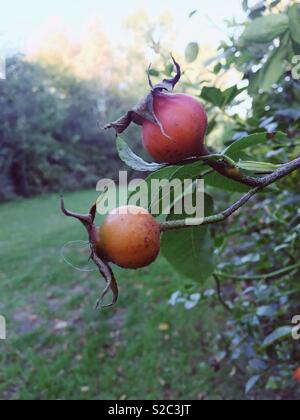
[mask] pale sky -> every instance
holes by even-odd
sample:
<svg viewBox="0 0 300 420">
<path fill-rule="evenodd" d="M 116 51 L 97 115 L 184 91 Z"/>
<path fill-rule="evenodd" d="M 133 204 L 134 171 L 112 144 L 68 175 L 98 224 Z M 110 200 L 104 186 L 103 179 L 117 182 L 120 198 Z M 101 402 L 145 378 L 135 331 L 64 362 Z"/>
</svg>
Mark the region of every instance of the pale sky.
<svg viewBox="0 0 300 420">
<path fill-rule="evenodd" d="M 115 44 L 126 41 L 126 35 L 122 23 L 126 17 L 139 10 L 145 10 L 152 19 L 164 12 L 168 11 L 172 14 L 177 35 L 176 44 L 176 49 L 183 49 L 188 42 L 194 40 L 204 44 L 210 44 L 217 46 L 220 40 L 226 38 L 226 25 L 223 20 L 235 17 L 239 22 L 244 16 L 240 0 L 111 0 L 0 0 L 0 37 L 1 49 L 5 47 L 23 49 L 38 39 L 45 30 L 50 21 L 56 20 L 62 22 L 72 36 L 80 37 L 84 30 L 93 19 L 100 18 L 106 32 Z M 192 19 L 188 19 L 188 14 L 195 9 L 199 11 Z"/>
</svg>

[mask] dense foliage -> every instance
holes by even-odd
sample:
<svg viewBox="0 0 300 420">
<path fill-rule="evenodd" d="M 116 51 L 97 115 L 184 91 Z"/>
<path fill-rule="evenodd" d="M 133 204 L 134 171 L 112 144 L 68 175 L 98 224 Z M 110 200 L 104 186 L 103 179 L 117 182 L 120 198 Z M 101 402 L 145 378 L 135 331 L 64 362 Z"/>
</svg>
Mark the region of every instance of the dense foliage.
<svg viewBox="0 0 300 420">
<path fill-rule="evenodd" d="M 293 372 L 300 363 L 299 341 L 292 338 L 293 317 L 300 314 L 299 259 L 299 246 L 300 216 L 298 208 L 300 187 L 299 176 L 297 172 L 256 197 L 255 202 L 245 208 L 229 223 L 211 228 L 204 227 L 164 233 L 162 241 L 163 254 L 176 270 L 186 277 L 205 285 L 210 278 L 214 279 L 217 293 L 205 292 L 202 297 L 211 296 L 224 306 L 230 315 L 218 334 L 213 334 L 211 346 L 214 351 L 212 366 L 217 370 L 224 363 L 232 367 L 231 375 L 245 382 L 245 393 L 260 398 L 299 399 L 299 386 L 293 377 Z M 300 48 L 299 28 L 300 12 L 299 5 L 291 3 L 286 10 L 282 1 L 271 2 L 262 2 L 254 8 L 248 8 L 248 2 L 242 3 L 249 18 L 245 24 L 231 23 L 234 35 L 220 46 L 220 53 L 213 63 L 213 72 L 220 75 L 237 70 L 241 75 L 241 87 L 233 86 L 225 91 L 209 85 L 202 88 L 198 95 L 206 102 L 210 117 L 210 132 L 216 127 L 221 114 L 232 133 L 221 139 L 226 155 L 235 160 L 241 169 L 254 176 L 299 156 L 300 147 L 299 79 L 295 77 L 293 65 Z M 249 188 L 211 172 L 200 162 L 190 165 L 153 168 L 153 163 L 140 162 L 123 141 L 118 139 L 119 156 L 131 167 L 142 170 L 159 170 L 148 178 L 149 182 L 154 178 L 204 178 L 211 198 L 207 198 L 207 215 L 213 213 L 212 196 L 215 202 L 215 208 L 223 209 L 235 201 L 238 195 Z M 194 42 L 188 45 L 186 54 L 190 61 L 196 60 L 199 50 L 198 45 Z M 173 303 L 184 301 L 181 294 L 174 294 Z M 245 119 L 241 113 L 241 108 L 248 109 Z"/>
<path fill-rule="evenodd" d="M 261 197 L 246 209 L 223 230 L 214 228 L 215 243 L 218 247 L 218 261 L 215 274 L 221 301 L 224 297 L 227 309 L 230 313 L 225 329 L 215 338 L 216 362 L 232 365 L 234 374 L 243 378 L 249 376 L 244 390 L 257 398 L 299 398 L 299 386 L 293 378 L 294 369 L 300 364 L 299 342 L 291 338 L 292 318 L 300 313 L 299 298 L 300 249 L 299 234 L 300 230 L 299 199 L 300 184 L 299 174 L 296 173 L 278 184 L 278 190 Z M 300 18 L 299 5 L 290 5 L 287 10 L 281 7 L 281 2 L 276 1 L 267 7 L 267 2 L 262 2 L 256 7 L 251 9 L 243 2 L 250 19 L 240 37 L 234 36 L 220 47 L 221 60 L 217 62 L 214 69 L 216 73 L 236 69 L 243 74 L 243 80 L 249 82 L 246 89 L 247 99 L 251 99 L 252 106 L 245 120 L 234 114 L 231 119 L 233 125 L 233 140 L 262 131 L 272 132 L 279 130 L 287 134 L 285 141 L 281 142 L 274 141 L 248 149 L 249 160 L 259 160 L 279 164 L 299 156 L 300 122 L 299 115 L 300 83 L 293 76 L 293 58 L 299 53 L 300 43 L 298 22 Z M 222 98 L 225 94 L 209 86 L 202 91 L 202 95 L 209 103 L 226 111 Z M 239 33 L 239 27 L 235 27 L 235 33 Z"/>
<path fill-rule="evenodd" d="M 235 366 L 238 372 L 249 375 L 249 380 L 246 385 L 246 391 L 258 397 L 299 398 L 299 387 L 293 378 L 293 371 L 300 363 L 299 342 L 291 338 L 292 318 L 300 313 L 299 298 L 300 294 L 299 281 L 300 218 L 298 206 L 300 186 L 299 174 L 296 173 L 278 184 L 278 191 L 261 198 L 232 224 L 229 230 L 236 229 L 236 223 L 240 227 L 238 235 L 228 238 L 228 232 L 225 233 L 226 240 L 220 248 L 221 261 L 218 268 L 223 273 L 219 280 L 225 280 L 225 290 L 232 313 L 225 330 L 219 338 L 218 348 L 225 351 L 222 356 Z M 266 15 L 266 3 L 255 9 L 248 9 L 246 1 L 244 5 L 249 14 L 249 20 L 241 37 L 221 46 L 224 58 L 217 71 L 227 70 L 233 66 L 243 73 L 244 80 L 249 81 L 247 92 L 252 101 L 252 108 L 245 120 L 234 117 L 235 138 L 263 130 L 270 132 L 280 130 L 287 134 L 285 142 L 278 144 L 274 142 L 251 150 L 251 155 L 275 163 L 285 162 L 299 156 L 300 123 L 299 114 L 300 84 L 298 79 L 293 78 L 293 57 L 298 54 L 300 46 L 299 29 L 294 22 L 299 22 L 300 14 L 299 6 L 291 4 L 287 10 L 276 8 L 280 2 L 273 2 Z"/>
</svg>

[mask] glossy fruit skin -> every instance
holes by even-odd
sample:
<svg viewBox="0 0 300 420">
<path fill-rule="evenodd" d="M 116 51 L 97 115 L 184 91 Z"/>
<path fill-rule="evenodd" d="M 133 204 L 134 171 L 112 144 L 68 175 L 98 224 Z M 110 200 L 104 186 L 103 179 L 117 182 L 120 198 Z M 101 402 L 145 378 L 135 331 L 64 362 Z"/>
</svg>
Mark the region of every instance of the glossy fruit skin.
<svg viewBox="0 0 300 420">
<path fill-rule="evenodd" d="M 298 368 L 294 371 L 294 379 L 298 382 L 300 383 L 300 367 Z"/>
<path fill-rule="evenodd" d="M 156 116 L 162 124 L 164 132 L 167 136 L 163 134 L 159 126 L 145 120 L 142 127 L 142 135 L 143 145 L 146 150 L 155 161 L 161 163 L 176 163 L 194 156 L 200 156 L 206 154 L 206 149 L 204 143 L 204 138 L 207 130 L 208 122 L 206 111 L 199 101 L 191 96 L 184 94 L 170 94 L 156 95 L 154 98 L 154 111 Z"/>
<path fill-rule="evenodd" d="M 138 269 L 150 265 L 158 256 L 160 249 L 160 229 L 159 225 L 150 213 L 146 210 L 142 208 L 134 206 L 125 206 L 114 210 L 108 214 L 98 231 L 98 236 L 97 251 L 99 255 L 111 262 L 123 268 Z"/>
</svg>

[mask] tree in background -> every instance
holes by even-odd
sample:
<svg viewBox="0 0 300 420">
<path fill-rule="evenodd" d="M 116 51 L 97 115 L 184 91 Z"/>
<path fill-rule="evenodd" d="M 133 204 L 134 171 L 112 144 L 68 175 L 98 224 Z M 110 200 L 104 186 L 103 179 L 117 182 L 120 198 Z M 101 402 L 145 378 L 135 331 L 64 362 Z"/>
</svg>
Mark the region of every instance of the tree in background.
<svg viewBox="0 0 300 420">
<path fill-rule="evenodd" d="M 25 197 L 52 191 L 71 190 L 94 187 L 99 178 L 104 175 L 115 176 L 120 166 L 116 158 L 110 137 L 99 130 L 99 123 L 125 106 L 127 99 L 104 88 L 97 81 L 80 80 L 71 74 L 54 67 L 47 68 L 35 63 L 29 62 L 21 57 L 11 57 L 7 64 L 7 78 L 0 86 L 1 117 L 0 142 L 1 178 L 0 200 L 10 199 L 18 196 Z M 105 98 L 105 106 L 101 106 L 100 98 Z"/>
<path fill-rule="evenodd" d="M 36 47 L 27 57 L 17 56 L 7 59 L 7 79 L 0 83 L 1 120 L 0 137 L 0 161 L 1 165 L 0 190 L 0 200 L 31 196 L 47 192 L 88 188 L 94 188 L 98 180 L 104 176 L 115 177 L 120 166 L 111 137 L 99 129 L 104 122 L 114 118 L 135 102 L 138 96 L 145 88 L 147 81 L 145 69 L 147 65 L 144 50 L 137 48 L 136 42 L 126 48 L 114 50 L 102 29 L 100 22 L 95 20 L 87 30 L 80 42 L 76 42 L 69 37 L 63 29 L 59 30 L 56 26 Z M 136 131 L 132 129 L 129 133 L 130 143 L 140 150 Z M 137 31 L 133 22 L 133 33 Z M 160 23 L 155 23 L 153 27 L 158 27 Z"/>
</svg>

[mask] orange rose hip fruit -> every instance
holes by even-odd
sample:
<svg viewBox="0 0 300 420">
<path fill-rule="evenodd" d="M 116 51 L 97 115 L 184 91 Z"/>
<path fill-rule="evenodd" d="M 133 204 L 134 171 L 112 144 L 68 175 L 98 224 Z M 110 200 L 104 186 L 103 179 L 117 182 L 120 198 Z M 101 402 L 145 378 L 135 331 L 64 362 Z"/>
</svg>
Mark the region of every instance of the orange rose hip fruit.
<svg viewBox="0 0 300 420">
<path fill-rule="evenodd" d="M 158 223 L 148 211 L 140 207 L 134 206 L 123 206 L 112 211 L 108 214 L 98 231 L 98 236 L 97 251 L 99 255 L 111 262 L 123 268 L 130 268 L 135 269 L 144 267 L 150 265 L 158 256 L 160 249 L 160 228 Z"/>
</svg>

